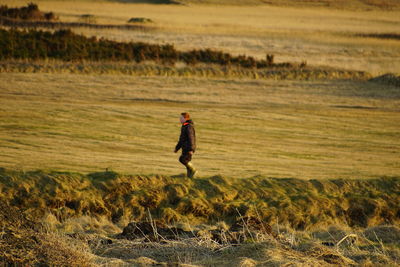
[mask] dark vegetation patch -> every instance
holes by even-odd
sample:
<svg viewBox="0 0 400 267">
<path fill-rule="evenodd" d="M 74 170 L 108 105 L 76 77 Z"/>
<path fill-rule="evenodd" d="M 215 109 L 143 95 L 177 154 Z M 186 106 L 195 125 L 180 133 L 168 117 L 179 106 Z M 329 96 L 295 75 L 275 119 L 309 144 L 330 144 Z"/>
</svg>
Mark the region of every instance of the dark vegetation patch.
<svg viewBox="0 0 400 267">
<path fill-rule="evenodd" d="M 334 105 L 333 107 L 337 108 L 352 109 L 365 109 L 369 110 L 378 109 L 380 108 L 374 107 L 365 106 L 353 105 Z"/>
<path fill-rule="evenodd" d="M 17 8 L 10 8 L 6 5 L 4 5 L 0 6 L 0 16 L 8 18 L 21 20 L 42 21 L 52 21 L 57 20 L 57 18 L 53 12 L 49 12 L 47 13 L 40 11 L 38 5 L 34 4 L 35 3 L 31 3 L 27 5 L 28 6 Z"/>
<path fill-rule="evenodd" d="M 89 14 L 84 14 L 79 18 L 81 22 L 72 22 L 50 21 L 34 21 L 15 19 L 0 16 L 0 25 L 17 28 L 34 28 L 32 29 L 40 28 L 61 29 L 81 27 L 91 28 L 98 29 L 114 29 L 131 30 L 135 30 L 148 31 L 154 29 L 154 27 L 141 25 L 137 25 L 127 24 L 123 25 L 115 24 L 95 24 L 97 18 L 93 15 L 85 16 Z"/>
<path fill-rule="evenodd" d="M 389 73 L 390 74 L 386 74 L 376 77 L 375 77 L 369 80 L 369 81 L 383 84 L 392 85 L 398 87 L 400 87 L 400 76 L 395 74 Z"/>
<path fill-rule="evenodd" d="M 131 222 L 124 228 L 122 233 L 118 234 L 116 237 L 120 239 L 126 239 L 130 240 L 143 239 L 144 242 L 159 242 L 163 240 L 178 240 L 186 238 L 199 238 L 208 239 L 220 244 L 228 245 L 245 243 L 252 239 L 255 242 L 256 237 L 262 235 L 277 239 L 278 235 L 273 231 L 270 225 L 256 218 L 250 217 L 238 217 L 237 221 L 229 228 L 217 227 L 217 229 L 209 230 L 194 230 L 188 231 L 179 227 L 172 227 L 158 221 Z"/>
<path fill-rule="evenodd" d="M 366 34 L 357 34 L 356 36 L 360 37 L 369 38 L 374 38 L 388 40 L 400 40 L 400 34 L 396 33 L 370 33 Z"/>
<path fill-rule="evenodd" d="M 151 19 L 142 17 L 134 17 L 130 19 L 129 18 L 128 23 L 153 23 L 153 21 Z"/>
<path fill-rule="evenodd" d="M 97 20 L 96 16 L 95 16 L 91 14 L 84 14 L 79 17 L 79 18 L 81 22 L 89 24 L 94 24 L 98 21 Z"/>
<path fill-rule="evenodd" d="M 27 31 L 22 31 L 13 29 L 9 30 L 0 29 L 0 59 L 44 59 L 51 58 L 69 61 L 79 61 L 83 60 L 100 61 L 104 60 L 113 61 L 124 61 L 133 62 L 153 61 L 159 63 L 172 65 L 179 61 L 190 65 L 194 65 L 199 63 L 214 64 L 225 66 L 233 65 L 245 68 L 301 68 L 305 67 L 305 63 L 300 64 L 300 66 L 289 63 L 274 63 L 272 55 L 268 55 L 266 60 L 257 60 L 250 56 L 242 55 L 236 56 L 220 51 L 209 49 L 202 49 L 187 51 L 177 51 L 174 46 L 169 44 L 163 45 L 151 44 L 140 42 L 120 42 L 94 37 L 89 38 L 82 35 L 76 34 L 69 30 L 61 30 L 53 33 L 44 31 L 31 30 Z"/>
<path fill-rule="evenodd" d="M 79 22 L 63 22 L 59 21 L 57 16 L 52 12 L 45 13 L 39 10 L 38 5 L 31 3 L 25 7 L 15 8 L 10 8 L 6 5 L 0 6 L 0 25 L 11 27 L 31 28 L 35 29 L 39 27 L 45 28 L 60 29 L 79 27 L 86 27 L 98 29 L 114 29 L 137 30 L 149 30 L 153 28 L 136 25 L 97 24 L 97 16 L 90 14 L 82 14 L 79 18 Z M 148 20 L 143 22 L 149 22 Z"/>
</svg>

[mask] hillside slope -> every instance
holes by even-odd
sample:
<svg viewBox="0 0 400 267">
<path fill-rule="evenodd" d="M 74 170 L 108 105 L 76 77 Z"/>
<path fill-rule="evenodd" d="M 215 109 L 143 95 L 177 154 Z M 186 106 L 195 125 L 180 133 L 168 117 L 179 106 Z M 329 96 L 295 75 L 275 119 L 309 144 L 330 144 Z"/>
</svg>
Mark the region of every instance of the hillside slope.
<svg viewBox="0 0 400 267">
<path fill-rule="evenodd" d="M 70 173 L 36 171 L 23 173 L 2 169 L 0 173 L 1 198 L 11 205 L 27 210 L 30 214 L 40 217 L 49 211 L 61 220 L 82 215 L 97 216 L 104 216 L 115 223 L 125 223 L 132 220 L 140 221 L 146 218 L 149 211 L 154 218 L 169 224 L 189 220 L 191 224 L 210 223 L 224 221 L 229 224 L 235 221 L 239 216 L 256 217 L 267 222 L 279 222 L 300 230 L 329 225 L 334 223 L 356 227 L 367 227 L 382 224 L 400 223 L 400 177 L 357 180 L 303 180 L 291 178 L 281 179 L 258 177 L 243 179 L 229 179 L 219 176 L 191 180 L 181 176 L 157 176 L 124 175 L 109 171 L 85 175 Z"/>
<path fill-rule="evenodd" d="M 2 230 L 0 237 L 0 264 L 78 266 L 150 266 L 157 265 L 168 266 L 276 266 L 288 265 L 323 266 L 394 266 L 400 262 L 399 242 L 400 232 L 398 226 L 400 219 L 400 178 L 396 177 L 365 180 L 318 180 L 280 179 L 257 177 L 246 179 L 229 179 L 219 176 L 190 180 L 181 176 L 155 176 L 123 175 L 111 171 L 87 174 L 36 171 L 32 172 L 22 172 L 0 169 L 0 226 Z M 239 234 L 246 238 L 237 243 L 231 243 L 232 234 Z M 169 225 L 172 237 L 162 236 L 165 229 L 159 225 Z M 187 237 L 179 235 L 183 228 L 197 236 Z M 255 231 L 260 221 L 264 231 Z M 238 230 L 232 230 L 239 221 Z M 225 239 L 215 241 L 218 236 Z"/>
</svg>

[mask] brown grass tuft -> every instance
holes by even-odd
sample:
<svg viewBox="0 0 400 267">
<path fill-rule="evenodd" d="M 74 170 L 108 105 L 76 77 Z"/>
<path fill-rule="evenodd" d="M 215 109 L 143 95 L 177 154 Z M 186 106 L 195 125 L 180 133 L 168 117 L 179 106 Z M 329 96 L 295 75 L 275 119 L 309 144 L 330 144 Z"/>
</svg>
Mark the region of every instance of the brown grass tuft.
<svg viewBox="0 0 400 267">
<path fill-rule="evenodd" d="M 47 232 L 43 229 L 42 225 L 30 219 L 18 209 L 7 204 L 3 201 L 0 201 L 0 227 L 2 231 L 0 235 L 0 263 L 8 265 L 22 265 L 69 266 L 93 266 L 92 258 L 90 255 L 88 246 L 84 243 L 61 234 Z"/>
</svg>

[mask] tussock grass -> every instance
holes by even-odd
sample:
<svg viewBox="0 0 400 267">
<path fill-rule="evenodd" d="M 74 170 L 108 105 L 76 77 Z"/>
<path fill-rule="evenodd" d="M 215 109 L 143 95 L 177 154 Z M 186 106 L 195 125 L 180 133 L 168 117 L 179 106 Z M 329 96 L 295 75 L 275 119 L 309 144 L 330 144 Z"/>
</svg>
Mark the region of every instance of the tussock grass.
<svg viewBox="0 0 400 267">
<path fill-rule="evenodd" d="M 374 264 L 396 265 L 400 261 L 398 220 L 399 178 L 388 178 L 364 180 L 309 180 L 258 178 L 229 180 L 222 177 L 214 177 L 192 180 L 181 177 L 124 175 L 113 172 L 94 173 L 87 175 L 38 171 L 24 173 L 1 169 L 0 176 L 3 232 L 0 236 L 0 260 L 6 263 L 23 264 L 43 263 L 58 266 L 123 265 L 145 266 L 153 264 L 165 264 L 205 266 L 217 266 L 234 265 L 243 266 L 291 264 L 313 266 L 327 266 L 331 264 L 343 266 Z M 163 221 L 172 226 L 185 227 L 188 231 L 205 233 L 196 237 L 186 237 L 177 235 L 172 239 L 162 237 L 155 239 L 138 238 L 133 240 L 117 239 L 115 234 L 130 221 L 149 221 L 155 225 Z M 205 234 L 215 228 L 229 236 L 225 222 L 229 224 L 240 219 L 240 214 L 273 224 L 273 235 L 255 235 L 249 230 L 253 226 L 248 218 L 243 220 L 243 231 L 250 235 L 240 243 L 216 242 Z M 370 205 L 358 206 L 360 212 L 357 217 L 350 217 L 350 211 L 361 200 Z M 165 217 L 167 207 L 176 214 L 176 218 Z M 362 220 L 363 213 L 367 218 L 368 225 L 358 225 Z M 356 236 L 356 239 L 345 239 L 346 236 Z M 357 222 L 352 228 L 345 224 Z M 114 228 L 106 230 L 108 224 Z M 306 224 L 299 225 L 299 220 Z"/>
<path fill-rule="evenodd" d="M 333 224 L 347 224 L 353 227 L 365 227 L 377 225 L 398 223 L 400 210 L 397 204 L 400 200 L 399 178 L 390 178 L 355 180 L 313 180 L 307 181 L 296 179 L 250 178 L 246 179 L 228 179 L 218 176 L 192 180 L 178 176 L 174 177 L 162 176 L 139 176 L 123 175 L 112 172 L 93 173 L 88 175 L 39 171 L 22 173 L 3 169 L 0 176 L 2 196 L 8 203 L 21 208 L 28 208 L 31 214 L 42 217 L 47 213 L 54 214 L 58 221 L 64 222 L 68 219 L 87 215 L 92 217 L 103 216 L 114 223 L 145 220 L 150 211 L 153 217 L 169 224 L 186 221 L 192 224 L 215 223 L 222 220 L 230 224 L 239 216 L 254 217 L 270 223 L 278 221 L 295 229 L 305 229 Z"/>
<path fill-rule="evenodd" d="M 9 205 L 4 202 L 2 197 L 0 201 L 0 264 L 6 266 L 20 266 L 24 265 L 35 266 L 95 266 L 87 244 L 71 238 L 62 233 L 49 232 L 44 229 L 41 224 L 33 219 L 29 213 L 22 213 L 20 209 Z"/>
</svg>

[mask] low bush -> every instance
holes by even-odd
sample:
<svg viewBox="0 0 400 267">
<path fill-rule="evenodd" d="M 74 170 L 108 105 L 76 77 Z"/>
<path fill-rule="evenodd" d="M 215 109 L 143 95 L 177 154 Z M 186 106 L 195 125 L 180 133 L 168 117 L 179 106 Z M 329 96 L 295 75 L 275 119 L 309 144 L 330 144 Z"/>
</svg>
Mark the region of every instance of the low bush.
<svg viewBox="0 0 400 267">
<path fill-rule="evenodd" d="M 57 19 L 54 13 L 52 12 L 45 13 L 39 10 L 38 5 L 34 4 L 35 3 L 31 3 L 26 6 L 19 8 L 10 8 L 6 5 L 0 6 L 0 16 L 16 19 L 25 20 L 45 20 L 50 21 L 55 20 Z"/>
<path fill-rule="evenodd" d="M 154 22 L 150 19 L 141 17 L 134 17 L 130 19 L 129 18 L 128 23 L 152 23 Z"/>
<path fill-rule="evenodd" d="M 272 59 L 266 60 L 258 60 L 250 56 L 242 55 L 236 56 L 220 51 L 209 49 L 197 49 L 189 51 L 178 51 L 173 45 L 169 44 L 162 45 L 139 42 L 120 42 L 104 39 L 105 38 L 88 37 L 74 33 L 70 30 L 61 30 L 52 32 L 37 30 L 20 30 L 12 29 L 8 30 L 0 29 L 0 60 L 11 59 L 46 59 L 50 58 L 59 59 L 65 61 L 80 61 L 84 60 L 97 61 L 115 61 L 136 62 L 151 61 L 168 65 L 173 65 L 178 61 L 186 63 L 188 65 L 194 65 L 199 63 L 214 64 L 225 66 L 237 66 L 245 68 L 294 68 L 296 65 L 289 63 L 273 63 L 273 56 L 269 55 Z"/>
<path fill-rule="evenodd" d="M 79 21 L 83 23 L 87 23 L 92 24 L 97 22 L 97 20 L 95 16 L 90 14 L 84 14 L 79 17 Z"/>
</svg>

